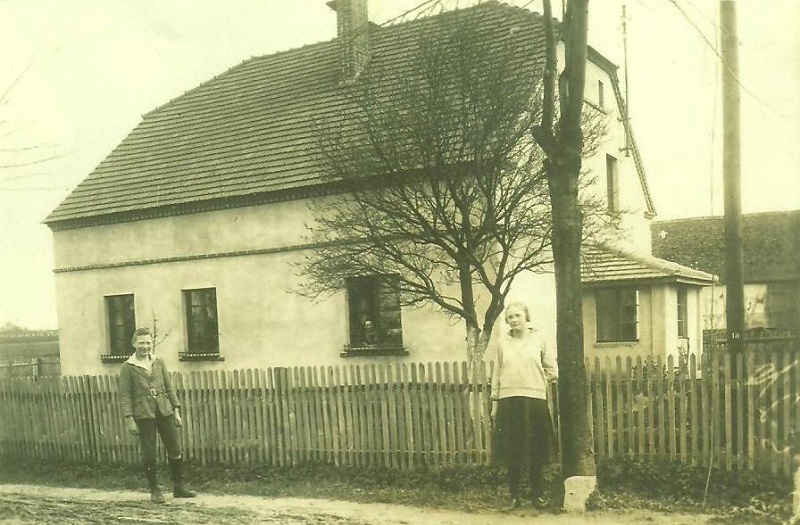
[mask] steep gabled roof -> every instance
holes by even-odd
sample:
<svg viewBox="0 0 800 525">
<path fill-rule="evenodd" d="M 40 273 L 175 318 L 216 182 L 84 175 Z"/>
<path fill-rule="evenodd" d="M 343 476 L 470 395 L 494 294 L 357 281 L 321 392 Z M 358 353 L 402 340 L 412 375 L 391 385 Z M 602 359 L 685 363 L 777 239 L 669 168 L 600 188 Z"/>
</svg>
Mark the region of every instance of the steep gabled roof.
<svg viewBox="0 0 800 525">
<path fill-rule="evenodd" d="M 270 55 L 251 58 L 145 115 L 142 121 L 45 220 L 54 230 L 91 223 L 114 222 L 168 214 L 183 213 L 264 202 L 280 198 L 282 193 L 301 191 L 320 184 L 321 169 L 315 156 L 318 123 L 334 121 L 354 106 L 340 80 L 338 39 Z M 416 40 L 434 25 L 434 17 L 467 16 L 480 19 L 481 25 L 504 39 L 512 36 L 521 53 L 527 53 L 533 68 L 542 64 L 544 50 L 541 17 L 518 8 L 490 2 L 466 9 L 382 28 L 370 27 L 370 70 L 396 75 L 413 62 Z"/>
<path fill-rule="evenodd" d="M 585 286 L 598 286 L 618 284 L 632 284 L 643 281 L 652 282 L 674 282 L 699 285 L 710 285 L 715 279 L 714 275 L 687 267 L 671 261 L 648 255 L 628 252 L 606 246 L 583 248 L 583 262 L 581 271 L 582 281 Z"/>
<path fill-rule="evenodd" d="M 800 280 L 800 210 L 747 214 L 742 217 L 744 276 L 745 282 L 771 282 Z M 717 274 L 725 282 L 725 257 L 724 218 L 720 216 L 710 216 L 655 222 L 651 226 L 653 251 L 655 255 L 679 262 L 690 267 Z"/>
<path fill-rule="evenodd" d="M 316 154 L 319 123 L 343 122 L 342 116 L 356 109 L 346 87 L 339 82 L 339 43 L 336 39 L 245 61 L 145 115 L 139 125 L 104 159 L 44 221 L 54 230 L 257 204 L 307 195 L 322 189 L 322 171 Z M 437 19 L 444 17 L 468 17 L 480 21 L 480 29 L 511 45 L 523 63 L 541 69 L 545 51 L 542 16 L 522 9 L 492 1 L 477 6 L 391 26 L 370 28 L 370 72 L 398 79 L 413 64 L 418 39 L 433 28 Z M 646 183 L 642 182 L 648 205 L 652 209 Z M 641 162 L 637 162 L 640 177 L 644 176 Z"/>
</svg>

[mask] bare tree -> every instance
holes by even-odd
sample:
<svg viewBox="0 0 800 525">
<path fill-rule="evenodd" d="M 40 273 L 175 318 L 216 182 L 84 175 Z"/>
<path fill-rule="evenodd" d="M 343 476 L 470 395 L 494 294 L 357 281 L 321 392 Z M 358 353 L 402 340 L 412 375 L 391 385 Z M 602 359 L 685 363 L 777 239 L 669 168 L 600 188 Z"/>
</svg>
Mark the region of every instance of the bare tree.
<svg viewBox="0 0 800 525">
<path fill-rule="evenodd" d="M 555 31 L 553 27 L 550 0 L 544 0 L 544 13 L 547 50 L 544 77 L 544 101 L 541 126 L 534 128 L 534 137 L 545 153 L 544 169 L 548 183 L 553 219 L 553 240 L 552 244 L 555 270 L 557 303 L 557 343 L 560 372 L 559 393 L 561 425 L 562 470 L 565 477 L 594 475 L 593 441 L 586 403 L 588 392 L 584 362 L 582 308 L 581 267 L 581 247 L 587 219 L 581 208 L 579 192 L 582 157 L 585 153 L 587 134 L 582 125 L 583 102 L 587 56 L 588 0 L 568 0 L 561 32 L 565 47 L 565 64 L 561 74 L 557 75 Z"/>
<path fill-rule="evenodd" d="M 411 61 L 399 71 L 367 71 L 351 98 L 352 105 L 334 123 L 320 122 L 319 129 L 321 159 L 329 182 L 341 185 L 339 195 L 314 200 L 312 207 L 315 223 L 309 226 L 315 247 L 301 268 L 308 286 L 301 293 L 314 297 L 340 291 L 346 278 L 368 275 L 387 276 L 405 305 L 431 304 L 466 323 L 468 359 L 480 359 L 515 278 L 523 272 L 552 272 L 552 218 L 542 152 L 530 135 L 542 118 L 541 71 L 530 64 L 531 41 L 526 49 L 481 27 L 480 21 L 452 12 L 427 21 L 431 30 L 422 31 Z M 607 218 L 589 196 L 582 203 L 590 217 Z M 602 132 L 603 122 L 593 118 L 591 128 L 597 138 Z"/>
<path fill-rule="evenodd" d="M 26 125 L 16 121 L 8 116 L 8 107 L 12 93 L 18 86 L 30 69 L 33 62 L 30 62 L 0 93 L 0 176 L 0 183 L 29 179 L 40 175 L 22 174 L 15 174 L 17 170 L 45 163 L 60 158 L 62 154 L 53 153 L 52 145 L 40 143 L 34 144 L 20 144 L 18 137 L 25 131 Z"/>
</svg>

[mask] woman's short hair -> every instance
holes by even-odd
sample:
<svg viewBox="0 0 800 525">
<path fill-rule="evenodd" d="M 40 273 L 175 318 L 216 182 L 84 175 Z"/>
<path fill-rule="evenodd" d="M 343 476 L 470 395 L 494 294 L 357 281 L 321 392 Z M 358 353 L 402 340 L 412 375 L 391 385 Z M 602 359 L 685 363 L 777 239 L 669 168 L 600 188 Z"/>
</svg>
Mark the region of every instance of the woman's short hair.
<svg viewBox="0 0 800 525">
<path fill-rule="evenodd" d="M 507 304 L 505 308 L 506 316 L 508 311 L 513 308 L 518 308 L 524 312 L 526 322 L 530 322 L 531 318 L 530 311 L 528 307 L 524 302 L 517 300 L 513 300 Z"/>
<path fill-rule="evenodd" d="M 136 328 L 132 334 L 131 343 L 134 344 L 137 338 L 138 337 L 147 335 L 152 337 L 152 333 L 148 327 L 139 327 L 141 328 Z"/>
</svg>

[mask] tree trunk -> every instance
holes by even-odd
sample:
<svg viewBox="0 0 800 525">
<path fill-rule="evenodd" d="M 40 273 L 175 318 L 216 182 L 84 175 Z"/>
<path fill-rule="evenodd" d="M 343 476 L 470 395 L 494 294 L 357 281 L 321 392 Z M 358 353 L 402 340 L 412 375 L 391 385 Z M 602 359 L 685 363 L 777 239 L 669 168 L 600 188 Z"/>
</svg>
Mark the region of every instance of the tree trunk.
<svg viewBox="0 0 800 525">
<path fill-rule="evenodd" d="M 580 254 L 582 235 L 582 219 L 576 196 L 577 188 L 577 176 L 571 176 L 575 166 L 549 163 L 548 169 L 553 217 L 553 251 L 554 255 L 557 305 L 557 344 L 560 375 L 559 384 L 560 422 L 562 461 L 562 470 L 565 478 L 573 476 L 590 476 L 595 474 L 592 433 L 587 408 L 588 390 L 584 359 L 582 309 L 582 291 L 580 269 Z"/>
<path fill-rule="evenodd" d="M 547 157 L 545 164 L 553 217 L 553 237 L 552 241 L 556 286 L 557 328 L 556 338 L 560 373 L 559 390 L 562 472 L 565 479 L 577 476 L 594 478 L 596 472 L 593 454 L 593 443 L 591 423 L 587 409 L 588 389 L 584 359 L 583 336 L 581 269 L 582 220 L 579 204 L 578 186 L 583 145 L 581 122 L 587 55 L 588 13 L 588 0 L 569 0 L 561 29 L 565 47 L 565 65 L 558 82 L 560 111 L 558 126 L 554 126 L 556 44 L 553 32 L 550 0 L 545 0 L 544 4 L 547 53 L 547 66 L 544 73 L 545 103 L 542 125 L 533 135 L 543 148 Z"/>
<path fill-rule="evenodd" d="M 470 326 L 468 323 L 467 328 L 467 358 L 471 366 L 481 360 L 483 356 L 483 352 L 485 349 L 485 345 L 481 346 L 481 330 L 476 326 Z"/>
<path fill-rule="evenodd" d="M 459 277 L 462 302 L 467 333 L 467 358 L 471 366 L 482 358 L 485 345 L 481 346 L 481 331 L 477 321 L 477 313 L 475 309 L 474 292 L 473 290 L 472 277 L 469 266 L 463 264 L 459 269 Z"/>
</svg>

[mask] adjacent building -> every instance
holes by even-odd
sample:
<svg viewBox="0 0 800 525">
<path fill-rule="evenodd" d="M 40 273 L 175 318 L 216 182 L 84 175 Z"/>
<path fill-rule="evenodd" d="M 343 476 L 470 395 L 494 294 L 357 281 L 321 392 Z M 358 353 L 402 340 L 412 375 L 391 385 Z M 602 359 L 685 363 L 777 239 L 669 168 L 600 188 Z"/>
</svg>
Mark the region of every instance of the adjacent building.
<svg viewBox="0 0 800 525">
<path fill-rule="evenodd" d="M 800 333 L 800 210 L 747 214 L 742 216 L 745 329 L 766 329 L 771 331 Z M 657 255 L 696 269 L 717 274 L 720 278 L 720 284 L 702 291 L 703 314 L 703 328 L 709 330 L 721 330 L 726 328 L 725 309 L 726 285 L 724 217 L 712 216 L 653 222 L 652 227 L 653 252 Z"/>
</svg>

